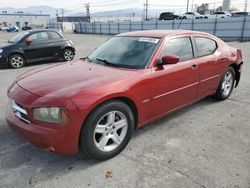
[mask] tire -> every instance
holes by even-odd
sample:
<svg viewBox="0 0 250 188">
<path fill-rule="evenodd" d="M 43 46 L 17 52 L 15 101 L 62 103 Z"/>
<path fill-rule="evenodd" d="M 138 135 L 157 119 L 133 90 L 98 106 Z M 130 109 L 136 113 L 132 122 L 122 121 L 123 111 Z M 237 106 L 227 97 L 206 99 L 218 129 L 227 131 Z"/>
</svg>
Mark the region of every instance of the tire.
<svg viewBox="0 0 250 188">
<path fill-rule="evenodd" d="M 14 54 L 12 55 L 8 58 L 8 60 L 9 58 L 8 63 L 11 68 L 15 68 L 16 69 L 20 68 L 24 66 L 26 61 L 24 57 L 22 55 L 18 54 Z"/>
<path fill-rule="evenodd" d="M 115 156 L 121 152 L 125 148 L 129 141 L 134 129 L 134 116 L 132 111 L 129 106 L 122 102 L 118 100 L 114 100 L 103 104 L 96 108 L 88 117 L 81 131 L 80 140 L 80 147 L 81 153 L 84 158 L 91 158 L 99 160 L 106 160 L 111 158 Z"/>
<path fill-rule="evenodd" d="M 184 15 L 183 19 L 187 19 L 186 15 L 185 17 Z"/>
<path fill-rule="evenodd" d="M 224 73 L 222 77 L 219 85 L 216 92 L 215 97 L 216 98 L 219 100 L 224 100 L 228 98 L 231 94 L 233 90 L 235 82 L 235 72 L 233 68 L 232 67 L 228 67 Z"/>
<path fill-rule="evenodd" d="M 63 60 L 66 61 L 72 61 L 74 58 L 74 52 L 70 49 L 68 48 L 64 50 L 63 55 Z"/>
</svg>

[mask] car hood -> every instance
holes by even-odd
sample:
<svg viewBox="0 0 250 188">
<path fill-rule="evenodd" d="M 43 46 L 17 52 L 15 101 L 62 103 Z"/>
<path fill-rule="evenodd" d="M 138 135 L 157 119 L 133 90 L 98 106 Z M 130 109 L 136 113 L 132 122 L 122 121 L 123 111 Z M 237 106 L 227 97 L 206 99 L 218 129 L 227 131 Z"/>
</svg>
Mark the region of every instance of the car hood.
<svg viewBox="0 0 250 188">
<path fill-rule="evenodd" d="M 8 47 L 14 44 L 8 43 L 1 43 L 0 45 L 0 49 L 3 48 Z"/>
<path fill-rule="evenodd" d="M 118 81 L 133 76 L 137 71 L 133 70 L 116 68 L 100 65 L 80 60 L 72 63 L 66 63 L 43 67 L 26 73 L 19 78 L 17 84 L 24 89 L 33 93 L 39 96 L 46 96 L 57 97 L 62 96 L 69 97 L 81 91 L 87 90 L 93 88 Z"/>
</svg>

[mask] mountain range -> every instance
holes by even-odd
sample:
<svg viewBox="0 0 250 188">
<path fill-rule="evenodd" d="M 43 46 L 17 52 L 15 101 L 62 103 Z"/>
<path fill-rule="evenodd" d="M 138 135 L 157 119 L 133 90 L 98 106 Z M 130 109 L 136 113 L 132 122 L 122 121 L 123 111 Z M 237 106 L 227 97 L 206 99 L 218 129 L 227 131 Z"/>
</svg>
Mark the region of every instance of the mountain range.
<svg viewBox="0 0 250 188">
<path fill-rule="evenodd" d="M 7 13 L 15 13 L 20 12 L 34 14 L 49 14 L 52 18 L 57 16 L 55 15 L 58 14 L 58 16 L 62 16 L 62 9 L 59 9 L 47 6 L 29 6 L 31 7 L 23 8 L 16 8 L 8 7 L 0 8 L 0 13 L 3 13 L 3 11 L 7 11 Z M 141 17 L 143 12 L 142 9 L 135 8 L 133 9 L 126 9 L 118 10 L 106 11 L 91 13 L 91 16 L 102 17 L 127 17 L 132 16 L 137 17 Z M 75 12 L 70 10 L 64 9 L 63 8 L 63 12 L 64 16 L 86 16 L 85 10 L 82 11 L 84 12 Z M 148 13 L 149 17 L 155 17 L 156 15 L 156 11 L 152 10 Z M 157 10 L 157 12 L 160 12 L 160 10 Z"/>
</svg>

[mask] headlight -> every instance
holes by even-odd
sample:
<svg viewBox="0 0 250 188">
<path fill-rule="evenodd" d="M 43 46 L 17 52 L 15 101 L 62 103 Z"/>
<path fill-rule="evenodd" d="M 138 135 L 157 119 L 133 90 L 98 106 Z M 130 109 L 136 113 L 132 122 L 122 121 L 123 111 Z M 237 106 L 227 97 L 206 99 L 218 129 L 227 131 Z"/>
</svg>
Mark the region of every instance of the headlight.
<svg viewBox="0 0 250 188">
<path fill-rule="evenodd" d="M 33 118 L 36 120 L 49 123 L 58 124 L 65 124 L 69 123 L 70 120 L 68 115 L 65 109 L 56 107 L 50 107 L 48 108 L 37 108 L 33 109 Z"/>
<path fill-rule="evenodd" d="M 0 55 L 3 51 L 3 49 L 0 49 Z"/>
</svg>

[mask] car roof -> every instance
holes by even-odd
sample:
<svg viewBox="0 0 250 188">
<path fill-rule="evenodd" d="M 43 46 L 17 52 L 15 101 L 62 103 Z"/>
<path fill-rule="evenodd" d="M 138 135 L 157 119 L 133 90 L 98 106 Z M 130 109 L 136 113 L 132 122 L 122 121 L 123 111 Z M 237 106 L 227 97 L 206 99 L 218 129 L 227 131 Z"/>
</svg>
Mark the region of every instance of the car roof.
<svg viewBox="0 0 250 188">
<path fill-rule="evenodd" d="M 28 30 L 27 32 L 31 33 L 44 32 L 48 32 L 53 31 L 54 32 L 61 33 L 56 30 L 50 29 L 34 29 L 32 30 Z"/>
<path fill-rule="evenodd" d="M 200 35 L 202 34 L 207 36 L 211 36 L 210 34 L 202 32 L 197 31 L 185 30 L 144 30 L 142 31 L 137 31 L 124 33 L 116 35 L 116 36 L 123 37 L 148 37 L 159 38 L 163 38 L 167 36 L 178 35 L 186 35 L 195 34 Z"/>
</svg>

